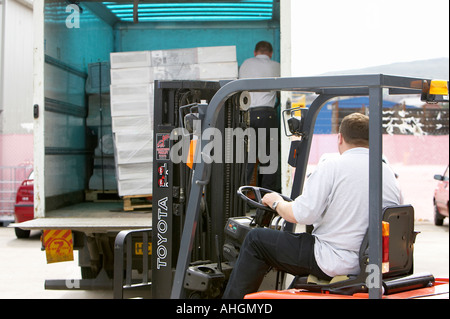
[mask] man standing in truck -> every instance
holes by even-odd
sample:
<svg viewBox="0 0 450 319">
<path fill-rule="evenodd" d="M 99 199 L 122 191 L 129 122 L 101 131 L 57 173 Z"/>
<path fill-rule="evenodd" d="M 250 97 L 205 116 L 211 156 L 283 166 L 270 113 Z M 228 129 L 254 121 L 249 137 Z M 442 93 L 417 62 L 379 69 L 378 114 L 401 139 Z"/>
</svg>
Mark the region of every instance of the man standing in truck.
<svg viewBox="0 0 450 319">
<path fill-rule="evenodd" d="M 255 129 L 255 133 L 258 134 L 258 129 L 264 129 L 266 133 L 266 153 L 275 152 L 275 150 L 269 150 L 270 140 L 270 128 L 279 128 L 279 123 L 275 107 L 277 98 L 277 94 L 274 90 L 267 92 L 251 92 L 250 119 L 250 126 Z M 254 57 L 248 59 L 244 61 L 239 70 L 239 78 L 255 78 L 280 77 L 280 64 L 272 60 L 273 48 L 269 42 L 261 41 L 256 44 L 254 52 Z M 261 187 L 277 191 L 279 191 L 277 183 L 277 172 L 270 174 L 261 174 Z M 247 170 L 247 182 L 249 185 L 254 171 L 255 163 L 249 163 Z M 270 163 L 260 163 L 260 165 L 267 165 Z M 258 150 L 261 149 L 258 144 Z M 257 137 L 257 141 L 261 140 Z"/>
</svg>

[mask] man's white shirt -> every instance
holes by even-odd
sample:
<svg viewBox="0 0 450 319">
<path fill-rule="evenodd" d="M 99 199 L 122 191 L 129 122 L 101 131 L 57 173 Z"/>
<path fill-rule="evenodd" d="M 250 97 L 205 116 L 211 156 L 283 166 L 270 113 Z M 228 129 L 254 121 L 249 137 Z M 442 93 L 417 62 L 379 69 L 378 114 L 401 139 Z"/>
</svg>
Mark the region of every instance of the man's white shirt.
<svg viewBox="0 0 450 319">
<path fill-rule="evenodd" d="M 272 60 L 266 55 L 257 55 L 256 57 L 250 58 L 244 61 L 239 70 L 239 78 L 255 78 L 280 77 L 280 64 L 277 62 Z M 276 102 L 276 92 L 273 91 L 269 92 L 251 92 L 251 107 L 256 107 L 265 106 L 274 107 Z"/>
<path fill-rule="evenodd" d="M 338 275 L 359 274 L 359 248 L 368 227 L 369 193 L 369 148 L 353 148 L 336 157 L 327 159 L 319 163 L 316 170 L 306 180 L 303 194 L 296 198 L 293 205 L 294 216 L 299 224 L 314 225 L 315 246 L 314 251 L 316 260 L 320 268 L 328 275 L 332 277 Z M 401 204 L 401 194 L 397 179 L 389 166 L 383 163 L 383 207 Z"/>
</svg>

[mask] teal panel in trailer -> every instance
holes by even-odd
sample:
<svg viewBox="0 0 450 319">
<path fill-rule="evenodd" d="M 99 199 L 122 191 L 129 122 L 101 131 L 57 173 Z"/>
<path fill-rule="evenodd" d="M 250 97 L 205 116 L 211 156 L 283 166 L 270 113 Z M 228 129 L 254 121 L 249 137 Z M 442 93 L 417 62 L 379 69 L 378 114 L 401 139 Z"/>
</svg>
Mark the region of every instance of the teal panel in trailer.
<svg viewBox="0 0 450 319">
<path fill-rule="evenodd" d="M 82 12 L 77 12 L 65 1 L 57 2 L 50 0 L 45 1 L 44 16 L 45 21 L 44 30 L 44 52 L 46 56 L 44 69 L 45 119 L 45 197 L 59 199 L 54 203 L 59 203 L 60 195 L 84 191 L 88 184 L 88 160 L 90 156 L 87 139 L 85 118 L 83 114 L 87 113 L 87 108 L 85 86 L 85 75 L 88 71 L 88 64 L 103 61 L 109 61 L 109 56 L 114 44 L 114 38 L 113 27 L 100 18 L 84 5 Z M 49 199 L 46 203 L 46 209 L 53 207 Z"/>
<path fill-rule="evenodd" d="M 274 48 L 274 54 L 273 59 L 280 62 L 280 28 L 278 23 L 271 21 L 269 22 L 262 22 L 206 23 L 198 23 L 192 24 L 180 23 L 176 23 L 168 25 L 159 25 L 141 23 L 135 26 L 120 24 L 115 31 L 115 48 L 116 52 L 129 51 L 152 50 L 161 50 L 200 47 L 236 45 L 238 65 L 241 65 L 243 61 L 253 55 L 254 48 L 256 43 L 262 40 L 271 42 Z"/>
<path fill-rule="evenodd" d="M 104 61 L 109 61 L 109 55 L 113 48 L 114 41 L 113 36 L 113 27 L 95 15 L 88 7 L 84 6 L 80 13 L 76 12 L 64 1 L 58 2 L 46 1 L 45 8 L 45 54 L 61 62 L 65 63 L 82 71 L 87 72 L 89 63 Z"/>
</svg>

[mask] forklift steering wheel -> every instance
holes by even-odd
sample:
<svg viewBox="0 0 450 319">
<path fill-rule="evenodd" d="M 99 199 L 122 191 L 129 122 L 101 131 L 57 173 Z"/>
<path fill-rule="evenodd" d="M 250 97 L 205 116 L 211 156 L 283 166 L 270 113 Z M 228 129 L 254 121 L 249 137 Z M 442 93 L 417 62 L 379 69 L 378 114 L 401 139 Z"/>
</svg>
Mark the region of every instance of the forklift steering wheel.
<svg viewBox="0 0 450 319">
<path fill-rule="evenodd" d="M 267 206 L 262 203 L 262 198 L 265 194 L 270 193 L 275 193 L 279 195 L 285 200 L 290 202 L 292 199 L 282 194 L 275 192 L 271 190 L 259 187 L 251 186 L 242 186 L 237 190 L 237 194 L 252 207 L 261 209 L 266 211 L 273 212 L 275 211 L 272 208 Z M 254 193 L 256 200 L 251 199 L 246 195 L 245 195 L 248 191 L 252 191 Z"/>
</svg>

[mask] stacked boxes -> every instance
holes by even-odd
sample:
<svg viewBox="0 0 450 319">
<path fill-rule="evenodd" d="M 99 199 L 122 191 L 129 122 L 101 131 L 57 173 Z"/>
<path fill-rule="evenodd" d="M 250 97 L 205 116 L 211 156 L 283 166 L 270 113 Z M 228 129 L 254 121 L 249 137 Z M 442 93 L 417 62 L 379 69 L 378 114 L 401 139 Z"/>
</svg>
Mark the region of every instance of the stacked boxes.
<svg viewBox="0 0 450 319">
<path fill-rule="evenodd" d="M 114 139 L 114 153 L 116 168 L 117 185 L 119 196 L 146 195 L 152 194 L 152 178 L 153 162 L 152 158 L 153 140 L 153 78 L 149 77 L 151 61 L 149 52 L 111 53 L 111 77 L 111 105 L 112 127 Z"/>
<path fill-rule="evenodd" d="M 183 49 L 111 53 L 110 57 L 111 65 L 111 105 L 112 127 L 118 191 L 120 196 L 143 195 L 152 195 L 153 139 L 153 86 L 155 80 L 202 80 L 207 81 L 230 80 L 236 79 L 238 75 L 238 68 L 236 60 L 236 46 L 223 46 L 221 47 L 207 47 Z"/>
</svg>

